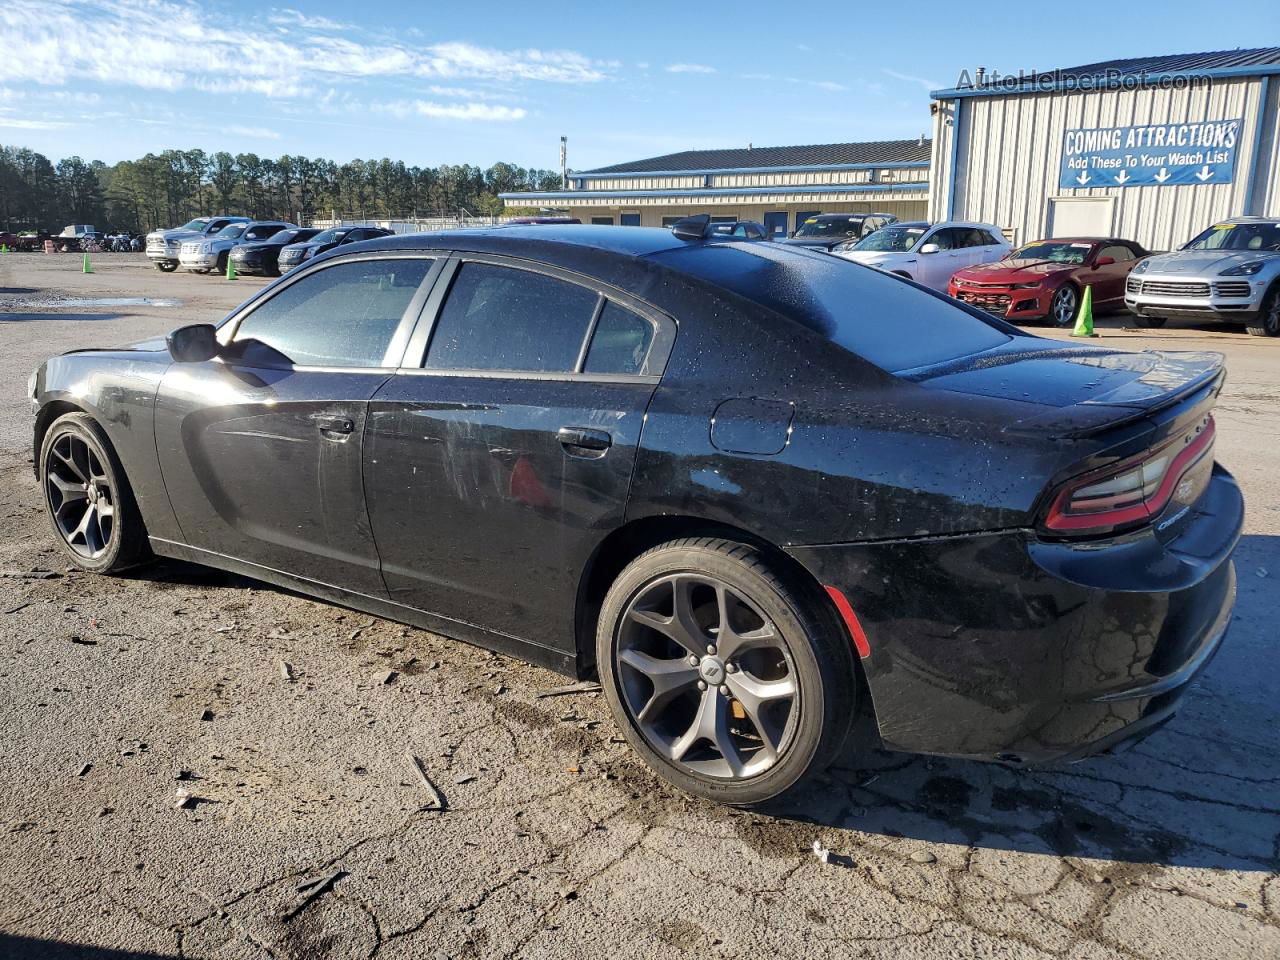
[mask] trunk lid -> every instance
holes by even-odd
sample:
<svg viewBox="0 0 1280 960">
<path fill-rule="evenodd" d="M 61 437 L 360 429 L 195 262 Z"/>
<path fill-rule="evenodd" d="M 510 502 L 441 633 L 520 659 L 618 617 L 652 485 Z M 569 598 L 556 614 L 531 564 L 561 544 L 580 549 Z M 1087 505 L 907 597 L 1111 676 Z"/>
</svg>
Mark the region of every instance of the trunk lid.
<svg viewBox="0 0 1280 960">
<path fill-rule="evenodd" d="M 1100 347 L 1067 345 L 1039 338 L 1017 338 L 1011 343 L 982 353 L 930 367 L 899 373 L 903 378 L 928 388 L 1027 403 L 1027 416 L 1013 419 L 1006 429 L 1048 431 L 1055 436 L 1082 436 L 1147 416 L 1215 383 L 1214 394 L 1224 378 L 1224 356 L 1216 352 L 1119 351 Z"/>
</svg>

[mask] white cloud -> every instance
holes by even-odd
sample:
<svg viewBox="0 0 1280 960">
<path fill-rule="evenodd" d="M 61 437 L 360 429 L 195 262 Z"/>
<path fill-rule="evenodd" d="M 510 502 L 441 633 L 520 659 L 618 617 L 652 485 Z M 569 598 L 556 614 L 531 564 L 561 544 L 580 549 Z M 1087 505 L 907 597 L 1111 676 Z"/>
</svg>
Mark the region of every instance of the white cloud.
<svg viewBox="0 0 1280 960">
<path fill-rule="evenodd" d="M 268 15 L 268 21 L 273 24 L 286 27 L 294 26 L 312 30 L 340 30 L 353 29 L 352 25 L 339 22 L 323 16 L 305 14 L 300 11 L 289 8 L 283 8 Z"/>
<path fill-rule="evenodd" d="M 60 121 L 37 120 L 0 116 L 0 127 L 29 130 L 49 130 L 63 128 L 70 124 Z"/>
<path fill-rule="evenodd" d="M 712 74 L 717 72 L 715 68 L 704 64 L 677 63 L 668 65 L 665 69 L 667 72 L 674 73 Z"/>
<path fill-rule="evenodd" d="M 901 73 L 887 68 L 882 68 L 882 72 L 898 80 L 915 84 L 921 86 L 926 92 L 942 88 L 944 85 L 934 80 L 913 75 Z"/>
<path fill-rule="evenodd" d="M 277 140 L 281 139 L 281 134 L 277 131 L 269 128 L 237 125 L 232 125 L 221 128 L 221 132 L 225 134 L 249 138 Z"/>
<path fill-rule="evenodd" d="M 196 89 L 217 93 L 254 93 L 280 99 L 306 97 L 317 87 L 346 78 L 441 78 L 504 82 L 596 83 L 606 78 L 609 65 L 572 51 L 534 49 L 503 50 L 454 41 L 408 45 L 394 40 L 371 39 L 354 28 L 345 28 L 344 36 L 333 36 L 334 22 L 292 11 L 276 12 L 266 19 L 229 21 L 218 6 L 162 0 L 6 0 L 0 7 L 0 49 L 21 51 L 24 75 L 45 86 L 62 86 L 78 80 L 170 91 Z"/>
<path fill-rule="evenodd" d="M 810 81 L 811 85 L 820 89 L 836 92 L 848 91 L 848 87 L 832 81 Z"/>
<path fill-rule="evenodd" d="M 403 119 L 414 115 L 442 119 L 496 121 L 514 121 L 522 119 L 527 115 L 524 109 L 484 103 L 447 104 L 418 99 L 392 101 L 370 104 L 369 109 Z"/>
</svg>

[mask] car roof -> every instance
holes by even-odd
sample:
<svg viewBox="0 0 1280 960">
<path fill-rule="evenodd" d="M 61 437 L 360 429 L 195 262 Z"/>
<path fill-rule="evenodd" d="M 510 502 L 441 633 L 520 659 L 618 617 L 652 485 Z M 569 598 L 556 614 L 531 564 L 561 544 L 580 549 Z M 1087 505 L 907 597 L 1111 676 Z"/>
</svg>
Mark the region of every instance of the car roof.
<svg viewBox="0 0 1280 960">
<path fill-rule="evenodd" d="M 545 224 L 541 225 L 508 225 L 499 227 L 452 230 L 427 233 L 399 234 L 363 242 L 357 245 L 361 250 L 429 249 L 436 248 L 465 250 L 477 252 L 501 251 L 504 247 L 538 245 L 585 248 L 635 257 L 643 256 L 685 246 L 689 243 L 677 238 L 669 228 L 659 228 L 574 224 Z"/>
</svg>

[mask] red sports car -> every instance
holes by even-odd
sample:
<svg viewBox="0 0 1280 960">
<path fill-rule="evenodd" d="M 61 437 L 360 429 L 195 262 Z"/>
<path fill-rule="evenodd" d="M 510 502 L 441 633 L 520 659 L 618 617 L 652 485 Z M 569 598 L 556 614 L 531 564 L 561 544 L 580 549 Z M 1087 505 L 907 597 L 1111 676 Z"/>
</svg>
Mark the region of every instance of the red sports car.
<svg viewBox="0 0 1280 960">
<path fill-rule="evenodd" d="M 950 296 L 1012 321 L 1047 319 L 1058 327 L 1073 324 L 1085 287 L 1092 287 L 1094 307 L 1115 307 L 1123 304 L 1125 282 L 1130 270 L 1149 253 L 1134 241 L 1116 238 L 1079 237 L 1035 241 L 1016 249 L 1001 261 L 961 269 L 952 276 L 948 290 Z"/>
</svg>

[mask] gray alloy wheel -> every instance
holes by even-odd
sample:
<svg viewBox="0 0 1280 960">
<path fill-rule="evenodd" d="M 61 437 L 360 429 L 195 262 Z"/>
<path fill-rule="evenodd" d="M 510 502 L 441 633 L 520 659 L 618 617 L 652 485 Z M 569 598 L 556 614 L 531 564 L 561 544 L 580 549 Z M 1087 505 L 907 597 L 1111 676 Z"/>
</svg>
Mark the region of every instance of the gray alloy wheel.
<svg viewBox="0 0 1280 960">
<path fill-rule="evenodd" d="M 45 493 L 53 523 L 67 545 L 76 555 L 89 560 L 97 560 L 105 554 L 111 545 L 115 529 L 115 507 L 116 495 L 102 455 L 91 447 L 87 439 L 71 433 L 62 433 L 48 448 L 44 472 Z"/>
<path fill-rule="evenodd" d="M 174 272 L 177 268 L 178 264 L 167 261 L 156 261 L 156 268 L 162 272 Z"/>
<path fill-rule="evenodd" d="M 1255 336 L 1262 336 L 1273 337 L 1280 336 L 1280 285 L 1276 285 L 1268 294 L 1257 317 L 1247 327 L 1248 333 Z"/>
<path fill-rule="evenodd" d="M 655 579 L 636 595 L 625 609 L 615 654 L 623 701 L 637 729 L 655 751 L 691 772 L 711 777 L 733 779 L 759 775 L 774 765 L 790 743 L 802 693 L 790 649 L 781 631 L 748 599 L 717 578 L 685 572 Z"/>
<path fill-rule="evenodd" d="M 1074 326 L 1079 300 L 1076 288 L 1067 282 L 1055 292 L 1051 300 L 1049 315 L 1051 322 L 1058 327 Z"/>
<path fill-rule="evenodd" d="M 75 412 L 60 416 L 50 427 L 41 444 L 40 479 L 46 513 L 67 557 L 82 569 L 100 573 L 115 572 L 134 565 L 149 556 L 147 534 L 123 470 L 101 428 L 86 414 Z"/>
<path fill-rule="evenodd" d="M 856 669 L 851 640 L 828 597 L 800 571 L 766 548 L 722 538 L 699 536 L 660 543 L 636 557 L 617 575 L 602 602 L 596 630 L 596 661 L 603 689 L 618 727 L 632 747 L 659 775 L 684 791 L 717 802 L 743 806 L 761 804 L 781 796 L 830 764 L 844 744 L 857 709 Z"/>
</svg>

